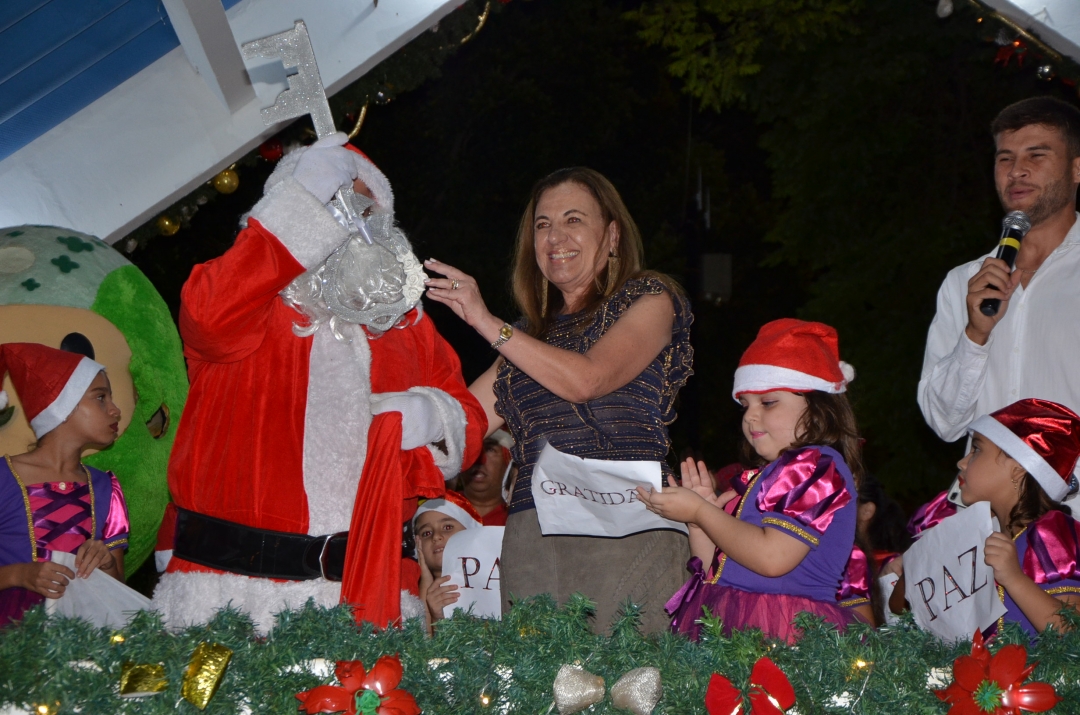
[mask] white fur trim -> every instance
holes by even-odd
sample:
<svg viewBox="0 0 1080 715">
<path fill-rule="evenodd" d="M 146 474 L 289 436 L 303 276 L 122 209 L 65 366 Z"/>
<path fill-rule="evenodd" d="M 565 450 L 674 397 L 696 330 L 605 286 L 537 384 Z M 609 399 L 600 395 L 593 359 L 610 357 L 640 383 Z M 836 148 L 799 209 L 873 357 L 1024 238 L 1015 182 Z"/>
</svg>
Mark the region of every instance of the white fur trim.
<svg viewBox="0 0 1080 715">
<path fill-rule="evenodd" d="M 845 393 L 848 379 L 838 382 L 831 382 L 812 375 L 787 368 L 770 365 L 754 364 L 741 366 L 736 370 L 732 395 L 737 402 L 738 395 L 746 392 L 759 393 L 782 389 L 802 391 L 814 390 L 834 394 Z M 853 379 L 855 370 L 848 365 L 851 370 Z"/>
<path fill-rule="evenodd" d="M 4 390 L 0 390 L 0 410 L 6 409 L 8 405 L 8 400 L 9 400 L 7 392 Z"/>
<path fill-rule="evenodd" d="M 30 425 L 38 439 L 50 432 L 61 424 L 74 410 L 85 394 L 90 385 L 99 373 L 105 370 L 104 366 L 84 356 L 80 361 L 59 394 L 48 407 L 43 410 L 30 421 Z"/>
<path fill-rule="evenodd" d="M 158 573 L 163 573 L 165 572 L 173 554 L 173 549 L 166 550 L 157 550 L 154 552 L 155 562 L 155 568 Z"/>
<path fill-rule="evenodd" d="M 340 601 L 341 584 L 319 578 L 306 581 L 288 581 L 282 582 L 233 574 L 201 572 L 187 573 L 176 572 L 163 574 L 154 592 L 153 607 L 161 613 L 167 625 L 173 629 L 206 623 L 223 607 L 230 605 L 250 615 L 258 632 L 263 635 L 269 633 L 275 623 L 274 616 L 281 611 L 300 608 L 311 598 L 317 605 L 329 608 L 337 606 Z"/>
<path fill-rule="evenodd" d="M 419 506 L 413 518 L 414 526 L 418 517 L 425 512 L 435 511 L 458 520 L 464 528 L 469 529 L 483 527 L 482 523 L 478 521 L 471 515 L 461 507 L 445 499 L 439 498 L 437 499 L 429 499 Z"/>
<path fill-rule="evenodd" d="M 1032 475 L 1053 501 L 1060 502 L 1068 493 L 1069 484 L 1060 474 L 1033 449 L 1017 435 L 990 415 L 983 415 L 974 421 L 968 428 L 968 433 L 977 432 L 990 440 L 1007 454 L 1019 463 Z"/>
<path fill-rule="evenodd" d="M 304 484 L 308 502 L 310 536 L 346 531 L 350 526 L 356 494 L 366 456 L 368 431 L 372 420 L 369 407 L 371 355 L 367 337 L 359 326 L 343 323 L 339 329 L 351 342 L 338 341 L 326 326 L 314 334 L 309 360 L 309 372 L 304 431 L 303 462 Z"/>
<path fill-rule="evenodd" d="M 305 189 L 290 175 L 267 190 L 263 197 L 252 209 L 249 215 L 257 220 L 276 237 L 307 270 L 318 265 L 347 239 L 349 234 L 335 219 L 322 203 Z"/>
<path fill-rule="evenodd" d="M 499 445 L 509 450 L 513 449 L 515 445 L 515 442 L 512 436 L 505 430 L 500 428 L 492 432 L 487 439 L 495 440 Z"/>
<path fill-rule="evenodd" d="M 414 618 L 426 618 L 426 609 L 422 601 L 416 596 L 406 590 L 402 590 L 400 603 L 401 617 L 403 621 Z"/>
<path fill-rule="evenodd" d="M 435 407 L 443 426 L 443 439 L 447 448 L 447 453 L 432 445 L 427 446 L 433 456 L 435 464 L 443 474 L 446 480 L 452 479 L 467 466 L 462 464 L 465 449 L 467 418 L 459 401 L 441 389 L 430 387 L 417 386 L 410 388 L 408 392 L 424 395 Z"/>
</svg>

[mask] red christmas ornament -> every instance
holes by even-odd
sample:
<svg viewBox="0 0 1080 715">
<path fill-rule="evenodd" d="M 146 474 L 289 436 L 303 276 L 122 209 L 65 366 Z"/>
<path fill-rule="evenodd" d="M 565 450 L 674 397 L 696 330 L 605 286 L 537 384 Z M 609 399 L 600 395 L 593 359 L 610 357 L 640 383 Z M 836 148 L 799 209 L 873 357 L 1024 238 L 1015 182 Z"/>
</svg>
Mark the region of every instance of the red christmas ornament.
<svg viewBox="0 0 1080 715">
<path fill-rule="evenodd" d="M 1004 66 L 1008 66 L 1010 59 L 1015 56 L 1017 60 L 1018 67 L 1022 67 L 1027 50 L 1027 45 L 1021 40 L 1017 39 L 1010 43 L 999 48 L 994 60 L 994 64 L 1000 63 Z"/>
<path fill-rule="evenodd" d="M 1018 645 L 1005 645 L 994 656 L 985 648 L 982 633 L 975 631 L 970 656 L 961 656 L 955 660 L 953 668 L 954 682 L 945 689 L 935 690 L 936 697 L 951 705 L 947 715 L 1020 715 L 1022 711 L 1041 712 L 1049 710 L 1062 700 L 1050 684 L 1038 682 L 1023 684 L 1024 680 L 1031 674 L 1036 664 L 1025 666 L 1027 658 L 1026 648 Z"/>
<path fill-rule="evenodd" d="M 767 657 L 762 657 L 753 666 L 750 678 L 749 711 L 750 715 L 781 715 L 795 704 L 796 699 L 793 687 L 783 671 Z M 718 674 L 712 674 L 705 698 L 705 705 L 709 715 L 729 715 L 743 707 L 743 693 L 726 678 Z"/>
<path fill-rule="evenodd" d="M 360 661 L 338 661 L 334 672 L 341 686 L 323 685 L 295 695 L 300 702 L 299 710 L 309 714 L 343 712 L 347 715 L 420 715 L 421 711 L 413 696 L 406 691 L 397 688 L 403 673 L 403 668 L 397 656 L 381 656 L 370 671 L 366 671 Z"/>
<path fill-rule="evenodd" d="M 259 148 L 259 152 L 262 158 L 271 162 L 275 162 L 282 158 L 284 151 L 283 145 L 280 139 L 273 137 L 262 144 Z"/>
</svg>

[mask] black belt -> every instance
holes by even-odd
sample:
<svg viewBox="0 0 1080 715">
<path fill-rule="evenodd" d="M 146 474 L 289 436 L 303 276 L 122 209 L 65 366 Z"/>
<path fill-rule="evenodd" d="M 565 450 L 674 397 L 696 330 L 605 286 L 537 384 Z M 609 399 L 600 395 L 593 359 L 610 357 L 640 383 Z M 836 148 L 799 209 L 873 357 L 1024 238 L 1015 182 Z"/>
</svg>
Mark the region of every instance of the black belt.
<svg viewBox="0 0 1080 715">
<path fill-rule="evenodd" d="M 205 566 L 248 576 L 289 580 L 307 580 L 321 577 L 331 581 L 341 581 L 344 568 L 348 532 L 317 536 L 259 529 L 177 508 L 176 535 L 174 549 L 174 556 Z"/>
</svg>

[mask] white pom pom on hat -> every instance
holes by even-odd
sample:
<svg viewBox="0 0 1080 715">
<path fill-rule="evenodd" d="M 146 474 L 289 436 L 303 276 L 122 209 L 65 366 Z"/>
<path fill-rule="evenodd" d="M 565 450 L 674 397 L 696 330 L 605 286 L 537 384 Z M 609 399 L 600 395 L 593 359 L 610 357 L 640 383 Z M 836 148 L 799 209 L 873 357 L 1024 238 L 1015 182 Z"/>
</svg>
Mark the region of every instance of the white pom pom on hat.
<svg viewBox="0 0 1080 715">
<path fill-rule="evenodd" d="M 855 377 L 855 368 L 839 359 L 838 338 L 835 329 L 822 323 L 790 319 L 779 319 L 763 325 L 753 343 L 744 352 L 735 374 L 732 396 L 737 402 L 739 395 L 746 393 L 762 393 L 776 390 L 807 391 L 813 390 L 834 394 L 843 393 Z"/>
</svg>

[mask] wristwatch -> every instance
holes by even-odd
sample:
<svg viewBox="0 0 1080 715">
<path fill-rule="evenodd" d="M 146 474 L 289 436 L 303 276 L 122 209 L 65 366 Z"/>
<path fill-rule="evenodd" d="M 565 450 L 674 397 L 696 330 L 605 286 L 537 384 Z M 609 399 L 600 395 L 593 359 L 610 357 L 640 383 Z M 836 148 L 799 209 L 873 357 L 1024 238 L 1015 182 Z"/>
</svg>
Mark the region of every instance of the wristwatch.
<svg viewBox="0 0 1080 715">
<path fill-rule="evenodd" d="M 498 339 L 491 343 L 491 347 L 494 349 L 498 349 L 510 339 L 514 334 L 513 326 L 508 323 L 505 323 L 500 329 Z"/>
</svg>

